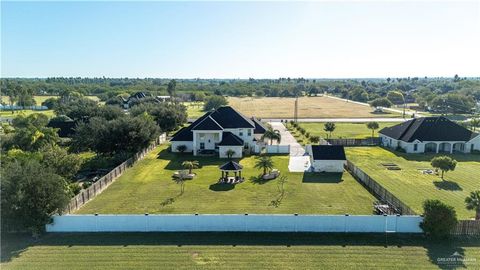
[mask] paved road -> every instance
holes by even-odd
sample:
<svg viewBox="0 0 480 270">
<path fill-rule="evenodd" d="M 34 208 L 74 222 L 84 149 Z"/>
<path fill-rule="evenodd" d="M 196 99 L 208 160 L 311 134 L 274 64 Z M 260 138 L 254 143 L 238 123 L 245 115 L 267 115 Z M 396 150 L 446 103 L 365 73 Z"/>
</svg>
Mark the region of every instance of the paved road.
<svg viewBox="0 0 480 270">
<path fill-rule="evenodd" d="M 410 118 L 402 119 L 404 118 L 298 118 L 297 121 L 300 122 L 360 122 L 360 123 L 373 121 L 380 122 L 403 122 L 407 120 L 410 120 Z M 279 119 L 275 118 L 262 118 L 262 121 L 271 122 L 279 122 L 282 120 L 295 120 L 292 118 L 283 118 Z"/>
<path fill-rule="evenodd" d="M 365 106 L 371 106 L 367 103 L 355 101 L 350 100 L 333 96 L 327 95 L 322 95 L 329 98 L 330 98 L 339 100 L 347 102 Z M 387 108 L 383 108 L 383 110 L 398 113 L 403 114 L 403 110 L 401 109 Z M 404 113 L 408 116 L 410 116 L 414 114 L 417 117 L 422 117 L 421 113 L 415 112 L 407 111 Z"/>
</svg>

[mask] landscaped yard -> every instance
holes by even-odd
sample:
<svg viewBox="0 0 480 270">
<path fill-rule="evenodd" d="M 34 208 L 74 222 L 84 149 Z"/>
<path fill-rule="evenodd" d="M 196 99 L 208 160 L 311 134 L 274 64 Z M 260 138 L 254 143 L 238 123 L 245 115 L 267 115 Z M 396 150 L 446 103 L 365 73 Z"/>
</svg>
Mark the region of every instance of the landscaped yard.
<svg viewBox="0 0 480 270">
<path fill-rule="evenodd" d="M 255 163 L 255 156 L 241 159 L 240 164 L 244 166 L 242 175 L 246 178 L 245 182 L 233 186 L 226 184 L 216 184 L 221 174 L 218 166 L 228 161 L 214 157 L 194 157 L 190 154 L 181 154 L 169 153 L 165 144 L 152 151 L 147 157 L 128 170 L 114 183 L 106 190 L 78 211 L 77 214 L 96 213 L 112 214 L 129 213 L 224 213 L 257 213 L 342 214 L 346 213 L 355 214 L 372 214 L 372 204 L 376 199 L 348 174 L 313 174 L 289 173 L 287 168 L 289 159 L 287 155 L 272 156 L 276 168 L 280 169 L 282 175 L 288 175 L 288 181 L 285 185 L 285 196 L 277 208 L 270 203 L 279 196 L 278 180 L 272 180 L 267 182 L 255 181 L 262 170 L 253 168 Z M 173 173 L 182 168 L 181 163 L 185 160 L 198 160 L 202 168 L 193 170 L 197 175 L 194 179 L 186 181 L 184 194 L 180 195 L 180 185 L 175 183 L 172 179 Z"/>
<path fill-rule="evenodd" d="M 391 113 L 385 113 L 375 114 L 370 107 L 326 97 L 300 97 L 298 103 L 298 118 L 360 118 L 397 117 L 401 117 L 401 114 Z M 265 97 L 260 98 L 248 97 L 243 98 L 235 97 L 228 97 L 229 104 L 247 116 L 254 116 L 260 118 L 294 118 L 294 108 L 295 98 Z"/>
<path fill-rule="evenodd" d="M 335 124 L 336 128 L 332 134 L 332 138 L 359 138 L 361 139 L 366 138 L 370 138 L 372 135 L 372 131 L 366 127 L 366 123 L 351 123 L 337 122 Z M 324 122 L 319 122 L 317 123 L 299 123 L 299 125 L 312 135 L 319 136 L 323 138 L 327 138 L 328 132 L 324 131 Z M 400 123 L 396 122 L 379 122 L 379 129 L 375 130 L 374 136 L 378 136 L 378 131 L 385 127 L 389 127 Z"/>
<path fill-rule="evenodd" d="M 2 269 L 47 269 L 51 270 L 60 269 L 197 269 L 360 269 L 450 269 L 454 267 L 478 269 L 480 265 L 480 243 L 478 239 L 429 242 L 422 236 L 403 236 L 367 234 L 362 235 L 282 233 L 111 233 L 98 233 L 94 234 L 48 234 L 36 242 L 3 238 L 2 249 Z M 450 258 L 454 252 L 458 252 L 467 261 L 449 265 L 440 265 L 438 259 Z"/>
<path fill-rule="evenodd" d="M 349 147 L 347 150 L 347 158 L 405 203 L 418 213 L 422 213 L 422 204 L 425 199 L 438 199 L 454 207 L 460 219 L 467 219 L 474 218 L 476 212 L 466 210 L 464 201 L 471 191 L 480 189 L 480 155 L 466 154 L 450 155 L 458 161 L 455 171 L 446 173 L 444 182 L 441 180 L 440 176 L 432 174 L 423 174 L 422 169 L 432 169 L 430 161 L 434 155 L 418 154 L 405 154 L 394 152 L 378 147 Z M 399 166 L 402 170 L 388 170 L 380 163 L 393 163 Z"/>
</svg>

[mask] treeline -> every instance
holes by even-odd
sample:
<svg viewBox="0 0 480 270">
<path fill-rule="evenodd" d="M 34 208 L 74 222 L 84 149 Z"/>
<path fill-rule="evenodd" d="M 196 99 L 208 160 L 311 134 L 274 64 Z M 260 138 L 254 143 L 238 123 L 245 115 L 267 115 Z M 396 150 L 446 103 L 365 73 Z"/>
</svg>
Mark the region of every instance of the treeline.
<svg viewBox="0 0 480 270">
<path fill-rule="evenodd" d="M 4 125 L 1 134 L 2 175 L 1 196 L 1 223 L 3 231 L 11 228 L 27 230 L 35 234 L 42 233 L 45 224 L 50 222 L 51 215 L 64 209 L 72 197 L 80 192 L 87 182 L 79 183 L 75 177 L 86 161 L 77 154 L 84 152 L 92 152 L 96 155 L 88 162 L 94 164 L 97 170 L 101 164 L 111 164 L 99 168 L 106 169 L 113 167 L 129 158 L 133 154 L 145 148 L 163 132 L 174 131 L 187 121 L 186 107 L 176 103 L 165 103 L 153 104 L 141 102 L 134 105 L 127 114 L 119 106 L 99 105 L 96 101 L 76 95 L 62 95 L 51 103 L 57 117 L 50 119 L 42 113 L 15 117 L 10 125 Z M 69 138 L 60 138 L 57 126 L 62 127 L 64 123 L 74 128 Z"/>
<path fill-rule="evenodd" d="M 397 92 L 403 94 L 402 103 L 418 103 L 421 108 L 441 112 L 469 113 L 480 99 L 480 78 L 462 78 L 456 75 L 451 78 L 421 78 L 417 77 L 377 79 L 316 79 L 294 78 L 234 80 L 206 79 L 176 79 L 178 80 L 147 78 L 143 79 L 135 78 L 58 78 L 36 79 L 2 79 L 2 93 L 10 93 L 9 89 L 15 88 L 20 84 L 25 91 L 39 95 L 61 95 L 66 92 L 84 95 L 97 95 L 102 101 L 112 100 L 118 96 L 126 97 L 137 92 L 145 92 L 153 96 L 170 94 L 173 87 L 179 100 L 188 101 L 203 101 L 206 96 L 215 95 L 231 96 L 284 97 L 291 97 L 327 93 L 361 102 L 369 102 L 381 98 L 386 98 L 389 92 Z"/>
</svg>

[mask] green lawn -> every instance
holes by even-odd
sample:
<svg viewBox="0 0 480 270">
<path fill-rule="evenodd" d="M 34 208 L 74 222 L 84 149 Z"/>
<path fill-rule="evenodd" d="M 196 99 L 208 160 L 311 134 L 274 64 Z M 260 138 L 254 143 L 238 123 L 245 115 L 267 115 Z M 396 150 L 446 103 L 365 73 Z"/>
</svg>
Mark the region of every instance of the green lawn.
<svg viewBox="0 0 480 270">
<path fill-rule="evenodd" d="M 460 219 L 467 219 L 474 218 L 475 212 L 466 210 L 464 201 L 471 191 L 480 189 L 480 155 L 465 155 L 459 154 L 450 156 L 458 161 L 455 171 L 446 173 L 443 182 L 438 175 L 423 174 L 419 169 L 431 169 L 430 161 L 433 155 L 419 154 L 405 154 L 393 152 L 379 147 L 351 147 L 347 149 L 347 158 L 367 173 L 384 187 L 417 212 L 422 213 L 422 202 L 426 199 L 438 199 L 454 207 Z M 388 170 L 379 163 L 395 163 L 402 169 L 397 171 Z"/>
<path fill-rule="evenodd" d="M 349 123 L 337 122 L 335 124 L 336 128 L 332 134 L 332 138 L 367 138 L 372 136 L 372 131 L 366 127 L 366 123 Z M 312 135 L 320 136 L 321 137 L 326 138 L 328 133 L 324 129 L 324 123 L 300 123 L 300 126 L 304 128 L 308 132 Z M 385 127 L 389 127 L 400 123 L 397 122 L 378 122 L 380 127 L 374 132 L 376 137 L 378 131 Z"/>
<path fill-rule="evenodd" d="M 203 102 L 184 102 L 183 105 L 184 105 L 188 108 L 187 109 L 188 118 L 192 118 L 196 119 L 205 114 L 205 111 L 203 111 Z"/>
<path fill-rule="evenodd" d="M 13 111 L 13 115 L 12 113 L 9 109 L 8 111 L 0 111 L 0 116 L 3 117 L 13 118 L 18 116 L 20 115 L 27 116 L 32 114 L 39 113 L 47 115 L 50 118 L 54 116 L 54 111 L 52 110 L 17 110 Z"/>
<path fill-rule="evenodd" d="M 221 173 L 217 167 L 227 161 L 214 157 L 194 157 L 189 154 L 181 154 L 169 153 L 166 145 L 162 145 L 153 151 L 144 159 L 131 168 L 106 190 L 78 211 L 78 214 L 97 213 L 113 214 L 126 213 L 236 213 L 289 213 L 310 214 L 314 213 L 331 214 L 371 214 L 374 197 L 370 194 L 348 174 L 313 174 L 289 173 L 287 168 L 289 157 L 285 155 L 272 156 L 276 168 L 280 169 L 281 173 L 288 176 L 288 181 L 285 185 L 286 194 L 278 207 L 271 206 L 271 202 L 277 198 L 279 194 L 277 180 L 262 182 L 255 181 L 261 171 L 253 168 L 255 161 L 254 156 L 243 158 L 240 162 L 244 167 L 243 174 L 247 180 L 235 186 L 216 184 Z M 194 171 L 198 175 L 192 180 L 187 181 L 184 194 L 179 196 L 180 186 L 173 181 L 171 177 L 174 172 L 180 168 L 183 160 L 198 160 L 203 167 Z"/>
<path fill-rule="evenodd" d="M 26 239 L 13 243 L 5 242 L 13 239 L 4 239 L 2 244 L 2 269 L 46 269 L 50 270 L 61 269 L 123 269 L 327 269 L 452 269 L 438 263 L 438 258 L 449 258 L 456 251 L 470 262 L 459 262 L 453 265 L 460 268 L 468 267 L 473 269 L 480 266 L 480 241 L 476 239 L 429 243 L 421 236 L 390 236 L 370 234 L 365 235 L 282 233 L 147 233 L 100 233 L 96 234 L 48 234 L 36 242 Z"/>
</svg>

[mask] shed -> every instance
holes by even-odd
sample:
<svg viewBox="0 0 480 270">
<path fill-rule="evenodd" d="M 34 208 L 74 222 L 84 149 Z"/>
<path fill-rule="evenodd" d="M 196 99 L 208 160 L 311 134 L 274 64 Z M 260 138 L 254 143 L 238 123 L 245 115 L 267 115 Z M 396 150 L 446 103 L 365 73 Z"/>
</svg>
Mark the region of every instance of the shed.
<svg viewBox="0 0 480 270">
<path fill-rule="evenodd" d="M 343 172 L 346 161 L 346 157 L 344 147 L 340 145 L 311 145 L 309 153 L 310 157 L 310 161 L 313 171 L 318 172 Z"/>
</svg>

